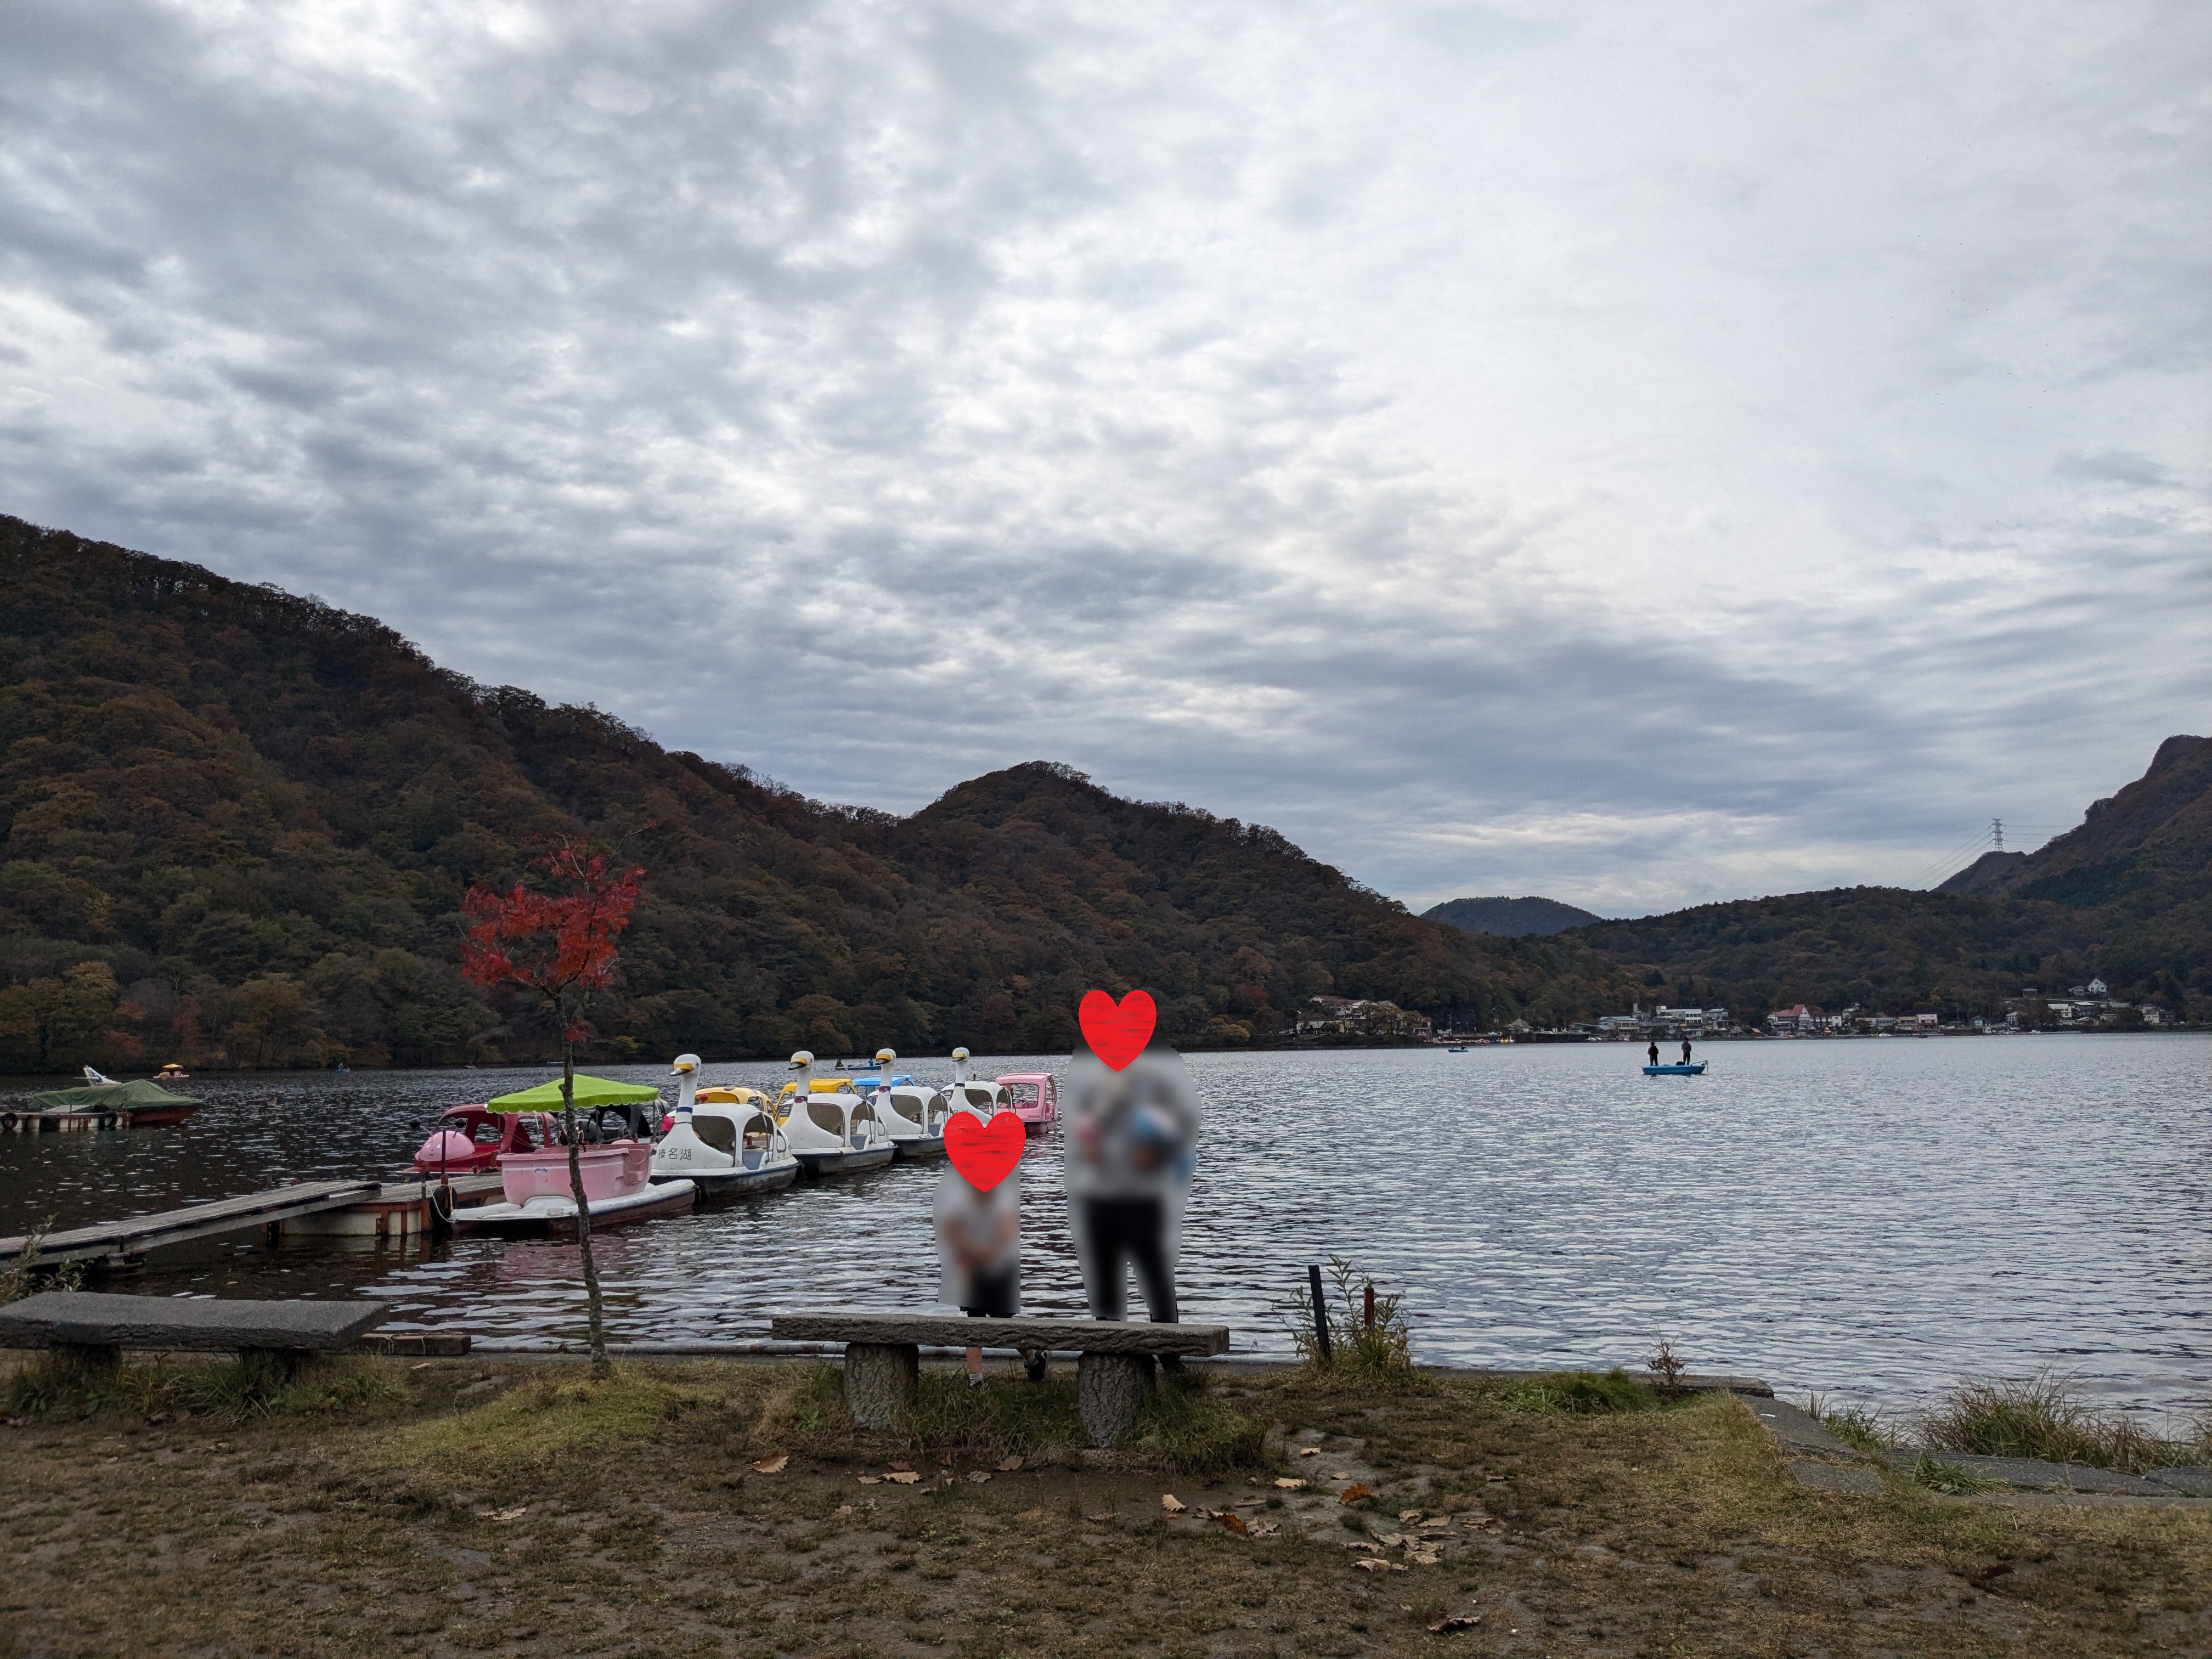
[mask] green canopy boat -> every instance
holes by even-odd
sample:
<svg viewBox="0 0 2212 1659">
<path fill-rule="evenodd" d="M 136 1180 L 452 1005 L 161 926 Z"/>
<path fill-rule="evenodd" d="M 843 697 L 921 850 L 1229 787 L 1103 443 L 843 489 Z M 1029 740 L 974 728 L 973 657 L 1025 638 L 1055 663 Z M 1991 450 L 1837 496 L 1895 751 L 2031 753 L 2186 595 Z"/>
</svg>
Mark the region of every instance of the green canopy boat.
<svg viewBox="0 0 2212 1659">
<path fill-rule="evenodd" d="M 627 1084 L 579 1073 L 573 1079 L 574 1105 L 580 1109 L 639 1104 L 660 1099 L 659 1089 L 650 1085 Z M 485 1103 L 490 1110 L 505 1113 L 559 1111 L 563 1106 L 561 1082 L 556 1080 L 495 1097 Z"/>
<path fill-rule="evenodd" d="M 589 1120 L 583 1132 L 586 1139 L 596 1139 L 607 1131 L 603 1114 L 611 1111 L 618 1115 L 623 1132 L 635 1138 L 646 1138 L 660 1116 L 661 1097 L 659 1088 L 650 1085 L 623 1083 L 578 1073 L 573 1079 L 574 1108 Z M 485 1103 L 490 1110 L 499 1113 L 558 1113 L 563 1106 L 561 1085 L 557 1079 L 498 1097 Z"/>
<path fill-rule="evenodd" d="M 125 1083 L 105 1082 L 36 1093 L 28 1097 L 31 1110 L 51 1115 L 114 1115 L 126 1127 L 155 1127 L 179 1122 L 197 1110 L 201 1103 L 198 1099 L 173 1093 L 150 1080 L 138 1080 Z"/>
</svg>

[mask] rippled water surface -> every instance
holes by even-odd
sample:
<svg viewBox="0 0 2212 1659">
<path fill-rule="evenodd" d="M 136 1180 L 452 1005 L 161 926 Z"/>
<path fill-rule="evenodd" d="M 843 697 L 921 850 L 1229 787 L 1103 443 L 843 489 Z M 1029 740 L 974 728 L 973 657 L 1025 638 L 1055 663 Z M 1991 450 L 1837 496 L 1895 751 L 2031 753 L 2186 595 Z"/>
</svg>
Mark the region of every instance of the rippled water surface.
<svg viewBox="0 0 2212 1659">
<path fill-rule="evenodd" d="M 1960 1376 L 2062 1367 L 2112 1401 L 2178 1407 L 2212 1398 L 2212 1040 L 2187 1035 L 1712 1044 L 1705 1078 L 1644 1079 L 1638 1049 L 1613 1045 L 1193 1057 L 1207 1117 L 1180 1271 L 1185 1317 L 1231 1323 L 1240 1350 L 1280 1351 L 1287 1343 L 1268 1309 L 1313 1261 L 1338 1252 L 1407 1297 L 1419 1357 L 1513 1365 L 1638 1362 L 1663 1333 L 1698 1364 L 1903 1403 Z M 315 1177 L 392 1173 L 422 1138 L 409 1120 L 546 1077 L 540 1070 L 214 1079 L 189 1085 L 208 1105 L 179 1129 L 0 1139 L 0 1232 L 52 1215 L 62 1227 Z M 901 1166 L 597 1238 L 616 1333 L 653 1340 L 763 1336 L 770 1310 L 805 1303 L 911 1307 L 933 1296 L 937 1273 L 927 1218 L 936 1168 Z M 497 1338 L 571 1335 L 580 1328 L 581 1287 L 574 1244 L 465 1241 L 406 1255 L 349 1242 L 225 1243 L 167 1253 L 114 1287 L 252 1295 L 367 1294 L 391 1299 L 395 1327 L 456 1327 Z M 1060 1190 L 1057 1137 L 1034 1137 L 1024 1170 L 1024 1279 L 1029 1311 L 1081 1307 Z M 775 1083 L 775 1066 L 720 1065 L 709 1080 Z M 666 1081 L 657 1066 L 598 1069 L 633 1080 Z M 1006 1059 L 987 1070 L 1033 1069 L 1054 1061 Z M 918 1077 L 945 1075 L 946 1062 L 913 1061 Z"/>
</svg>

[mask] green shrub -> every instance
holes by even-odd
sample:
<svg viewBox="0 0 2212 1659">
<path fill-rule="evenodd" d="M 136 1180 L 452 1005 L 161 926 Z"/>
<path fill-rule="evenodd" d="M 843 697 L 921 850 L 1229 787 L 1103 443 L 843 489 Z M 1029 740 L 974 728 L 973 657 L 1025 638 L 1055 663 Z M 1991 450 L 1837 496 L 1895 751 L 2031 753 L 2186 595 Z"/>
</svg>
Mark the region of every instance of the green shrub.
<svg viewBox="0 0 2212 1659">
<path fill-rule="evenodd" d="M 1587 1414 L 1652 1410 L 1662 1402 L 1654 1388 L 1616 1368 L 1602 1374 L 1584 1370 L 1542 1375 L 1507 1384 L 1502 1396 L 1506 1405 L 1520 1410 L 1562 1412 Z"/>
<path fill-rule="evenodd" d="M 1329 1256 L 1322 1305 L 1330 1333 L 1330 1356 L 1323 1362 L 1310 1288 L 1303 1285 L 1273 1309 L 1301 1358 L 1310 1365 L 1346 1371 L 1366 1381 L 1410 1382 L 1415 1376 L 1410 1355 L 1410 1323 L 1402 1309 L 1402 1292 L 1382 1293 L 1346 1259 Z"/>
</svg>

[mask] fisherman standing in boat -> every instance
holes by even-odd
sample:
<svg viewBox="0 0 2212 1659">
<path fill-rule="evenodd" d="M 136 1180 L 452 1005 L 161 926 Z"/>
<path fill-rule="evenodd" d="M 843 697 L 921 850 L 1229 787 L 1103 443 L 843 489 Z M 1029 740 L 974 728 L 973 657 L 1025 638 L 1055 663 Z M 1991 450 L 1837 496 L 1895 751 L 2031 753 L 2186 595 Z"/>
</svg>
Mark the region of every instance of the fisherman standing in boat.
<svg viewBox="0 0 2212 1659">
<path fill-rule="evenodd" d="M 1655 1036 L 1650 1041 L 1648 1049 L 1648 1060 L 1650 1066 L 1656 1066 L 1660 1062 L 1660 1050 Z"/>
<path fill-rule="evenodd" d="M 1686 1066 L 1692 1063 L 1692 1042 L 1686 1036 L 1681 1042 L 1681 1064 Z"/>
</svg>

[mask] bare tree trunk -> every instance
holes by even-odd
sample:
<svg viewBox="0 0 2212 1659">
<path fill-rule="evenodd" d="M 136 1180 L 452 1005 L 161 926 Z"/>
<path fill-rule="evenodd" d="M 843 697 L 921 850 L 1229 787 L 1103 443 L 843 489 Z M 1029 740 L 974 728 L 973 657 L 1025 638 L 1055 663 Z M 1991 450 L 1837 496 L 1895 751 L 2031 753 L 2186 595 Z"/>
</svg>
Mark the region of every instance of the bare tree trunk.
<svg viewBox="0 0 2212 1659">
<path fill-rule="evenodd" d="M 578 1235 L 587 1298 L 587 1327 L 592 1375 L 595 1381 L 605 1381 L 611 1373 L 605 1338 L 602 1297 L 592 1253 L 587 1200 L 580 1171 L 580 1158 L 574 1101 L 573 1046 L 564 1040 L 562 1088 L 564 1126 L 568 1145 L 568 1161 L 572 1194 L 577 1210 Z"/>
</svg>

